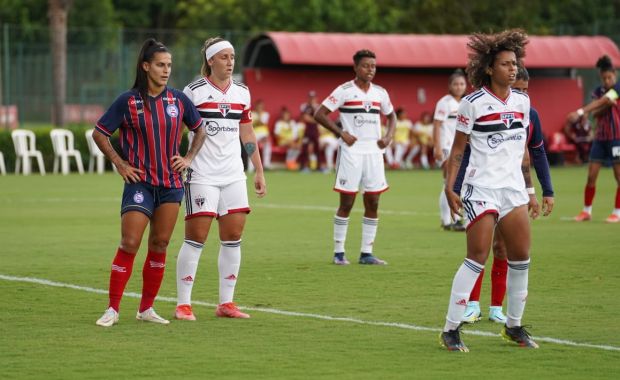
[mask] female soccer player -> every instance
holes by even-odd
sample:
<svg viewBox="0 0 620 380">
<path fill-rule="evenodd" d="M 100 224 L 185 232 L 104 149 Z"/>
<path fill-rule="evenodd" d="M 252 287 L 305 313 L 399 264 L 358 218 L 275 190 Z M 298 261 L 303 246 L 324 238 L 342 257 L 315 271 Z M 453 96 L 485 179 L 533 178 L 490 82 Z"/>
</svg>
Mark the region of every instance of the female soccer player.
<svg viewBox="0 0 620 380">
<path fill-rule="evenodd" d="M 597 178 L 602 164 L 607 161 L 611 161 L 617 185 L 614 210 L 605 220 L 609 223 L 620 223 L 620 104 L 618 104 L 618 93 L 620 93 L 620 84 L 617 80 L 617 73 L 610 58 L 605 55 L 596 62 L 602 84 L 594 90 L 592 95 L 595 101 L 569 115 L 569 119 L 574 121 L 588 111 L 593 111 L 596 122 L 596 130 L 590 153 L 590 160 L 588 168 L 588 176 L 586 186 L 584 190 L 584 206 L 582 212 L 573 219 L 579 222 L 592 220 L 592 205 L 595 194 Z"/>
<path fill-rule="evenodd" d="M 317 122 L 340 137 L 340 145 L 334 190 L 340 193 L 340 204 L 334 219 L 334 254 L 333 263 L 337 265 L 348 265 L 344 250 L 349 218 L 357 193 L 361 189 L 364 193 L 363 198 L 365 211 L 362 223 L 362 237 L 359 264 L 382 265 L 388 264 L 373 255 L 373 245 L 378 225 L 378 209 L 380 194 L 388 189 L 384 167 L 383 152 L 390 144 L 394 135 L 396 120 L 393 106 L 386 90 L 372 83 L 376 70 L 376 56 L 371 50 L 360 50 L 353 55 L 355 79 L 338 86 L 324 101 L 314 116 Z M 342 129 L 328 117 L 329 113 L 339 109 Z M 379 112 L 387 116 L 387 133 L 381 137 L 381 122 Z"/>
<path fill-rule="evenodd" d="M 467 46 L 471 49 L 467 70 L 470 81 L 478 90 L 463 98 L 458 110 L 456 132 L 447 167 L 446 195 L 452 212 L 456 215 L 463 207 L 467 224 L 467 256 L 454 277 L 446 321 L 440 340 L 442 345 L 452 351 L 469 351 L 461 340 L 459 330 L 470 293 L 485 263 L 492 244 L 493 232 L 496 227 L 503 235 L 507 249 L 508 265 L 507 289 L 508 301 L 506 326 L 501 330 L 504 338 L 521 346 L 534 348 L 538 347 L 521 323 L 527 295 L 530 239 L 528 207 L 533 218 L 538 216 L 539 208 L 534 194 L 528 194 L 526 188 L 532 188 L 529 170 L 529 156 L 525 148 L 529 123 L 530 102 L 526 94 L 512 90 L 511 85 L 515 82 L 517 71 L 525 52 L 526 34 L 519 30 L 510 30 L 491 35 L 473 34 Z M 468 138 L 471 146 L 471 156 L 466 172 L 461 198 L 454 192 L 453 188 Z"/>
<path fill-rule="evenodd" d="M 435 161 L 442 167 L 444 181 L 444 185 L 440 193 L 439 202 L 441 224 L 443 229 L 449 231 L 464 231 L 464 227 L 457 216 L 457 220 L 453 221 L 445 193 L 446 166 L 445 161 L 449 155 L 455 133 L 456 121 L 456 117 L 461 99 L 465 93 L 466 89 L 466 82 L 465 73 L 461 70 L 457 70 L 449 76 L 448 87 L 449 93 L 440 99 L 437 103 L 434 116 L 433 125 L 434 155 Z"/>
<path fill-rule="evenodd" d="M 544 148 L 541 122 L 537 111 L 531 106 L 530 111 L 530 125 L 528 137 L 528 150 L 538 178 L 542 188 L 542 208 L 544 216 L 549 216 L 554 206 L 554 193 L 551 180 L 549 166 Z M 505 242 L 500 231 L 496 229 L 494 233 L 493 248 L 493 261 L 491 275 L 491 303 L 489 309 L 488 320 L 499 323 L 506 323 L 506 318 L 503 313 L 502 306 L 506 290 L 506 279 L 508 267 Z M 463 319 L 467 323 L 473 323 L 481 319 L 481 314 L 479 302 L 482 282 L 485 273 L 484 269 L 480 274 L 471 293 Z M 513 90 L 528 93 L 529 83 L 529 74 L 524 67 L 519 67 L 515 83 L 511 86 Z M 460 193 L 464 175 L 468 162 L 470 151 L 467 147 L 455 185 L 455 192 Z M 533 192 L 534 188 L 528 191 Z"/>
<path fill-rule="evenodd" d="M 177 305 L 175 317 L 182 320 L 195 320 L 191 305 L 191 294 L 200 256 L 214 218 L 218 219 L 220 244 L 218 264 L 219 274 L 219 304 L 216 310 L 217 317 L 249 318 L 248 314 L 241 312 L 232 301 L 239 272 L 241 257 L 241 238 L 246 219 L 246 214 L 250 212 L 239 137 L 255 168 L 254 185 L 257 196 L 262 197 L 266 194 L 266 185 L 256 139 L 252 125 L 250 92 L 247 87 L 232 80 L 235 57 L 235 52 L 231 43 L 220 38 L 212 38 L 205 41 L 202 50 L 202 77 L 185 87 L 184 92 L 197 107 L 206 124 L 207 140 L 188 170 L 186 181 L 186 195 L 185 239 L 178 256 L 177 265 Z"/>
<path fill-rule="evenodd" d="M 170 322 L 156 314 L 152 306 L 163 279 L 167 246 L 175 225 L 183 193 L 181 173 L 190 163 L 200 148 L 206 136 L 200 116 L 194 106 L 183 93 L 167 86 L 171 71 L 172 59 L 169 51 L 162 43 L 150 38 L 143 45 L 138 58 L 135 82 L 132 89 L 120 95 L 97 123 L 93 137 L 99 148 L 113 163 L 125 182 L 121 208 L 121 241 L 112 264 L 109 289 L 109 307 L 95 324 L 109 328 L 119 321 L 119 305 L 127 282 L 131 276 L 134 259 L 139 248 L 146 226 L 150 223 L 148 243 L 148 252 L 143 269 L 142 299 L 136 318 L 142 321 L 166 324 Z M 185 157 L 179 156 L 179 146 L 182 136 L 182 123 L 186 124 L 196 135 Z M 122 150 L 122 158 L 111 145 L 109 138 L 117 129 L 121 129 L 119 139 Z"/>
</svg>

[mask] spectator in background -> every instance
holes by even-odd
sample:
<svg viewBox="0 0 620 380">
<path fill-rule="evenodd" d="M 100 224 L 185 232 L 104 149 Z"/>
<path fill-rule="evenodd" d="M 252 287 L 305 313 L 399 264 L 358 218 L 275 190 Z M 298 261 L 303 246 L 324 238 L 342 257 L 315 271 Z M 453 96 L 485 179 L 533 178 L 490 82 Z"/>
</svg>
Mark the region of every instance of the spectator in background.
<svg viewBox="0 0 620 380">
<path fill-rule="evenodd" d="M 324 152 L 325 159 L 325 163 L 322 169 L 323 172 L 329 172 L 334 170 L 334 158 L 339 144 L 338 139 L 335 134 L 331 131 L 325 128 L 319 128 L 319 151 Z"/>
<path fill-rule="evenodd" d="M 265 169 L 270 169 L 271 165 L 271 140 L 269 126 L 269 122 L 270 114 L 264 110 L 264 101 L 259 99 L 256 102 L 252 111 L 252 122 L 258 145 L 262 151 L 262 161 Z M 251 172 L 254 168 L 250 159 L 247 166 Z"/>
<path fill-rule="evenodd" d="M 300 169 L 305 172 L 311 170 L 316 170 L 318 166 L 319 136 L 318 126 L 314 118 L 314 114 L 320 105 L 316 99 L 316 92 L 311 90 L 308 94 L 308 101 L 300 106 L 301 112 L 300 120 L 304 125 L 304 132 L 302 142 L 302 149 L 299 161 L 300 163 Z"/>
<path fill-rule="evenodd" d="M 298 170 L 299 166 L 297 161 L 300 151 L 300 126 L 291 118 L 291 114 L 287 107 L 283 107 L 281 111 L 280 118 L 276 121 L 274 129 L 275 139 L 277 146 L 286 148 L 286 166 L 288 170 Z"/>
<path fill-rule="evenodd" d="M 567 121 L 563 130 L 568 142 L 574 144 L 577 149 L 579 162 L 581 163 L 588 162 L 588 159 L 592 142 L 592 129 L 588 118 L 584 115 L 581 115 L 575 122 Z"/>
<path fill-rule="evenodd" d="M 406 164 L 403 159 L 404 156 L 411 144 L 411 136 L 413 128 L 413 125 L 406 112 L 401 106 L 396 111 L 396 116 L 397 118 L 395 130 L 394 140 L 393 144 L 385 149 L 385 153 L 388 164 L 392 169 L 398 169 L 405 166 Z"/>
<path fill-rule="evenodd" d="M 431 113 L 424 111 L 421 115 L 420 119 L 413 125 L 413 133 L 419 145 L 419 148 L 421 152 L 420 161 L 421 166 L 425 169 L 430 169 L 429 158 L 429 152 L 432 152 L 433 146 L 433 125 Z M 413 159 L 415 150 L 413 147 L 407 158 L 408 162 Z"/>
</svg>

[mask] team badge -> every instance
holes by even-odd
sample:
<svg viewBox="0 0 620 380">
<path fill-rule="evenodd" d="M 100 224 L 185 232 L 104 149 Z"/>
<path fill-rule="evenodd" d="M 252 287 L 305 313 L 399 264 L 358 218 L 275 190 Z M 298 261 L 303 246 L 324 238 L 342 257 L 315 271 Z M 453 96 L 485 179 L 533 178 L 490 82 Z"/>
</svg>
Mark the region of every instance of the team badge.
<svg viewBox="0 0 620 380">
<path fill-rule="evenodd" d="M 195 204 L 201 209 L 205 202 L 205 197 L 201 195 L 198 195 L 194 200 Z"/>
<path fill-rule="evenodd" d="M 177 117 L 179 112 L 177 107 L 173 104 L 169 104 L 166 108 L 166 112 L 171 118 L 175 118 Z"/>
<path fill-rule="evenodd" d="M 218 103 L 218 108 L 221 114 L 222 114 L 225 118 L 231 109 L 231 104 L 225 103 L 220 103 L 219 105 Z"/>
<path fill-rule="evenodd" d="M 140 191 L 136 191 L 133 197 L 134 202 L 138 204 L 140 204 L 144 202 L 144 196 L 142 192 Z"/>
<path fill-rule="evenodd" d="M 371 110 L 372 106 L 372 102 L 370 101 L 363 101 L 363 106 L 366 112 L 369 112 Z"/>
<path fill-rule="evenodd" d="M 501 113 L 500 117 L 501 121 L 505 124 L 507 128 L 511 128 L 510 127 L 514 119 L 515 118 L 514 113 Z"/>
</svg>

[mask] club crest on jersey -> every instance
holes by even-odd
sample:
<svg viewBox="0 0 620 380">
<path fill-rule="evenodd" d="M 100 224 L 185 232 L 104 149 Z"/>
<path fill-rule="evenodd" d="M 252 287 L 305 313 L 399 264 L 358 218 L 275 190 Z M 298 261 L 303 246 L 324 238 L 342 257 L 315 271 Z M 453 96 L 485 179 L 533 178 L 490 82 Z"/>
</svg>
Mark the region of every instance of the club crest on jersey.
<svg viewBox="0 0 620 380">
<path fill-rule="evenodd" d="M 369 112 L 372 108 L 372 102 L 370 101 L 363 101 L 363 106 L 366 112 Z"/>
<path fill-rule="evenodd" d="M 201 209 L 205 202 L 205 197 L 202 195 L 198 195 L 194 200 L 195 204 Z"/>
<path fill-rule="evenodd" d="M 501 113 L 500 117 L 501 121 L 505 124 L 507 128 L 511 128 L 510 127 L 515 117 L 514 113 Z"/>
<path fill-rule="evenodd" d="M 178 116 L 179 112 L 178 108 L 173 104 L 169 104 L 166 108 L 166 112 L 171 118 L 175 118 Z"/>
<path fill-rule="evenodd" d="M 136 191 L 133 197 L 134 202 L 138 204 L 140 204 L 144 202 L 144 196 L 142 192 L 140 191 Z"/>
<path fill-rule="evenodd" d="M 220 103 L 219 105 L 218 103 L 218 108 L 221 114 L 222 114 L 225 118 L 231 109 L 231 104 L 225 103 Z"/>
</svg>

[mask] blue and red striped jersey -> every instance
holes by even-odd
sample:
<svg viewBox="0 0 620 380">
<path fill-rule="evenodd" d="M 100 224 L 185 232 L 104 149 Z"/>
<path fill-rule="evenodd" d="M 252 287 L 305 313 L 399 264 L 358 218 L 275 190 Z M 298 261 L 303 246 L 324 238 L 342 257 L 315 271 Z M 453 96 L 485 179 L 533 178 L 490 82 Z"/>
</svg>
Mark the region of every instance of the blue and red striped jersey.
<svg viewBox="0 0 620 380">
<path fill-rule="evenodd" d="M 182 136 L 182 122 L 192 131 L 201 126 L 202 119 L 194 105 L 182 91 L 166 87 L 162 93 L 155 97 L 148 97 L 148 108 L 144 106 L 144 102 L 138 91 L 133 89 L 120 95 L 96 124 L 96 129 L 100 132 L 109 137 L 118 129 L 120 146 L 125 159 L 133 166 L 142 170 L 141 180 L 154 186 L 159 186 L 169 188 L 183 188 L 181 174 L 171 169 L 171 158 L 179 153 L 179 148 Z"/>
<path fill-rule="evenodd" d="M 616 99 L 616 102 L 608 108 L 595 116 L 596 125 L 595 140 L 606 141 L 620 139 L 620 105 Z M 598 99 L 603 96 L 607 91 L 603 86 L 599 86 L 594 91 L 592 95 L 592 99 Z M 613 88 L 620 94 L 620 82 L 614 85 Z"/>
</svg>

